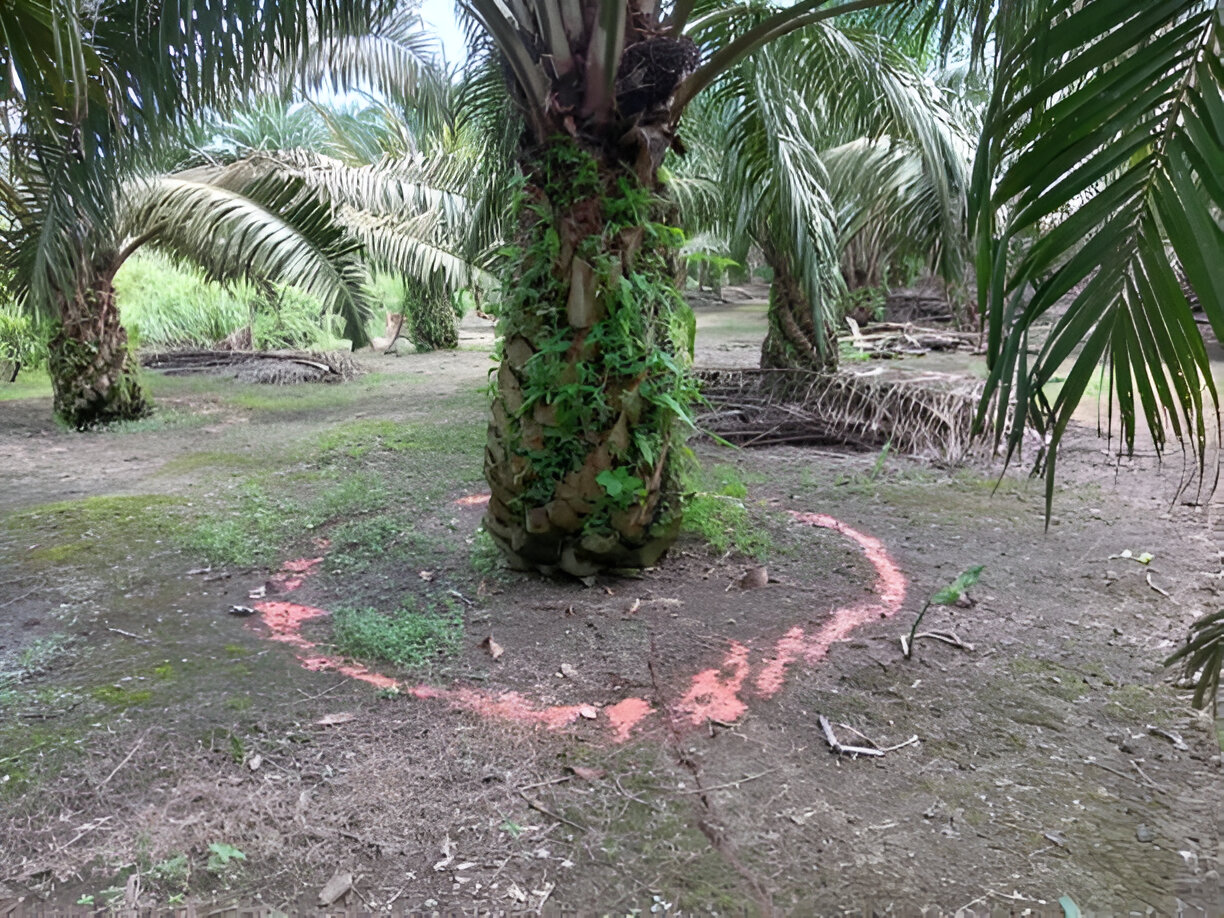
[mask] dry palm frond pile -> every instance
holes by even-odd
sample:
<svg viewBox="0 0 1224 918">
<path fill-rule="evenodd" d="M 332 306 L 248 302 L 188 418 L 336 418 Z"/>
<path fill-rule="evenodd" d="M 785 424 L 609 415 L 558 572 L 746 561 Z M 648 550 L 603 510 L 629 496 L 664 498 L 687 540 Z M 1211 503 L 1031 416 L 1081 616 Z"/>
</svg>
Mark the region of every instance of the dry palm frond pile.
<svg viewBox="0 0 1224 918">
<path fill-rule="evenodd" d="M 891 442 L 892 451 L 954 463 L 965 460 L 972 445 L 971 431 L 982 388 L 981 381 L 941 373 L 850 373 L 822 374 L 803 370 L 746 368 L 742 369 L 698 369 L 697 374 L 707 406 L 695 419 L 698 428 L 741 446 L 803 445 L 843 445 L 876 450 Z"/>
<path fill-rule="evenodd" d="M 179 350 L 142 355 L 142 366 L 164 372 L 168 375 L 182 375 L 204 373 L 231 376 L 239 381 L 283 385 L 313 382 L 344 382 L 355 378 L 363 372 L 350 354 L 338 351 L 320 352 L 274 351 L 216 350 Z"/>
</svg>

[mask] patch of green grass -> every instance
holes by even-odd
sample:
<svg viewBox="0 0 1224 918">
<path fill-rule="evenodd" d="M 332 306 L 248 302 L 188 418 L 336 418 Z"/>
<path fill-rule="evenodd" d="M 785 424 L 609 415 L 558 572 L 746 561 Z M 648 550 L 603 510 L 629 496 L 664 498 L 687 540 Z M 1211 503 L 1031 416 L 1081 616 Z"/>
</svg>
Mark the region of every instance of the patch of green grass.
<svg viewBox="0 0 1224 918">
<path fill-rule="evenodd" d="M 52 394 L 50 377 L 45 369 L 23 370 L 18 374 L 17 380 L 11 383 L 5 382 L 0 382 L 0 402 L 12 400 L 35 398 L 50 398 Z"/>
<path fill-rule="evenodd" d="M 367 569 L 375 559 L 386 561 L 390 559 L 403 558 L 423 548 L 421 538 L 412 532 L 410 523 L 392 515 L 383 514 L 345 521 L 329 531 L 332 546 L 327 558 L 327 566 L 331 573 L 354 573 Z"/>
<path fill-rule="evenodd" d="M 46 670 L 53 660 L 63 652 L 69 641 L 66 635 L 56 634 L 32 641 L 13 654 L 0 655 L 0 690 L 7 689 L 28 678 Z"/>
<path fill-rule="evenodd" d="M 698 488 L 687 497 L 684 511 L 682 531 L 692 534 L 706 542 L 715 552 L 722 553 L 734 550 L 746 556 L 762 560 L 774 550 L 774 542 L 768 531 L 751 515 L 745 502 L 747 487 L 735 467 L 720 465 L 700 470 L 689 484 L 696 484 Z"/>
<path fill-rule="evenodd" d="M 389 497 L 386 486 L 377 475 L 356 473 L 348 475 L 338 482 L 324 489 L 304 507 L 305 513 L 297 517 L 309 527 L 317 527 L 336 519 L 349 517 L 378 510 L 384 506 Z"/>
<path fill-rule="evenodd" d="M 227 511 L 219 512 L 200 520 L 185 536 L 186 547 L 198 553 L 210 563 L 219 564 L 251 565 L 271 558 L 277 548 L 289 517 L 286 507 L 270 498 L 263 488 L 249 481 L 241 489 L 236 505 Z"/>
<path fill-rule="evenodd" d="M 119 708 L 125 708 L 146 703 L 151 699 L 153 694 L 151 690 L 140 688 L 133 688 L 117 684 L 113 685 L 98 686 L 91 691 L 91 695 L 96 699 L 107 705 Z"/>
<path fill-rule="evenodd" d="M 39 782 L 57 773 L 67 757 L 83 754 L 85 750 L 80 731 L 64 721 L 31 722 L 14 718 L 0 718 L 0 800 L 18 797 Z"/>
<path fill-rule="evenodd" d="M 155 406 L 153 415 L 136 420 L 113 422 L 100 429 L 105 433 L 128 434 L 150 432 L 173 429 L 181 429 L 206 424 L 212 419 L 209 415 L 186 412 L 173 408 L 161 408 Z"/>
<path fill-rule="evenodd" d="M 290 386 L 278 386 L 255 383 L 241 383 L 231 380 L 226 388 L 217 392 L 227 403 L 257 413 L 317 412 L 331 408 L 342 408 L 370 398 L 371 392 L 379 389 L 402 386 L 410 383 L 412 378 L 382 373 L 370 373 L 357 380 L 340 385 L 318 384 L 306 384 Z"/>
<path fill-rule="evenodd" d="M 469 563 L 475 572 L 484 576 L 491 576 L 503 570 L 504 566 L 503 556 L 488 531 L 482 525 L 472 537 L 469 552 Z"/>
<path fill-rule="evenodd" d="M 422 668 L 458 652 L 463 636 L 463 622 L 458 610 L 452 603 L 446 602 L 440 607 L 409 602 L 394 612 L 386 613 L 372 608 L 356 609 L 338 609 L 333 614 L 333 641 L 341 654 L 358 659 L 385 661 L 413 669 Z"/>
<path fill-rule="evenodd" d="M 359 458 L 375 450 L 402 452 L 410 448 L 414 442 L 414 430 L 409 425 L 386 420 L 360 420 L 333 427 L 320 438 L 319 447 L 325 458 L 330 454 L 340 454 L 352 458 Z"/>
<path fill-rule="evenodd" d="M 277 483 L 275 493 L 263 482 L 249 481 L 242 486 L 233 505 L 198 521 L 184 536 L 185 545 L 211 563 L 249 566 L 273 561 L 281 550 L 301 536 L 303 530 L 316 530 L 337 520 L 355 517 L 381 508 L 388 500 L 387 488 L 380 477 L 368 474 L 352 474 L 337 482 L 330 478 L 307 474 Z M 321 483 L 325 485 L 311 498 L 296 496 Z M 290 497 L 286 492 L 292 489 L 295 494 Z"/>
<path fill-rule="evenodd" d="M 376 451 L 395 452 L 455 453 L 470 456 L 480 456 L 485 440 L 485 429 L 482 423 L 468 422 L 429 425 L 401 423 L 383 420 L 361 420 L 335 426 L 320 438 L 319 445 L 325 461 L 337 459 L 341 457 L 360 458 Z"/>
</svg>

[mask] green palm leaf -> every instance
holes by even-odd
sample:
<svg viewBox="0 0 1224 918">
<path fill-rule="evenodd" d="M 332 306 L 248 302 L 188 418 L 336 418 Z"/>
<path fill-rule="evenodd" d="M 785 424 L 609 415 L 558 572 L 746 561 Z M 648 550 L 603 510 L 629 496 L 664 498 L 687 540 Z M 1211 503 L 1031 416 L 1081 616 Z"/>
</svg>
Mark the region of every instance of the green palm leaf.
<svg viewBox="0 0 1224 918">
<path fill-rule="evenodd" d="M 1213 4 L 1175 0 L 1152 4 L 1135 0 L 1051 3 L 1053 18 L 1039 18 L 1003 45 L 976 169 L 974 209 L 979 251 L 979 290 L 990 321 L 988 398 L 994 399 L 996 437 L 1006 440 L 1009 459 L 1019 450 L 1025 421 L 1044 438 L 1035 466 L 1046 474 L 1048 512 L 1060 440 L 1095 374 L 1104 367 L 1111 395 L 1109 425 L 1129 453 L 1141 415 L 1161 453 L 1172 437 L 1197 456 L 1200 475 L 1205 471 L 1209 413 L 1218 416 L 1218 400 L 1203 340 L 1177 277 L 1184 270 L 1217 334 L 1224 332 L 1224 275 L 1219 264 L 1224 187 L 1219 178 L 1224 157 L 1224 100 L 1219 59 L 1222 25 Z M 1042 321 L 1053 322 L 1044 341 L 1036 337 Z M 1055 393 L 1047 388 L 1058 373 L 1066 380 Z M 1013 401 L 1020 424 L 1005 424 Z"/>
<path fill-rule="evenodd" d="M 371 314 L 365 291 L 369 279 L 359 244 L 335 221 L 331 205 L 306 189 L 302 180 L 269 174 L 248 186 L 244 194 L 215 184 L 178 177 L 160 177 L 132 187 L 129 226 L 146 228 L 128 247 L 147 242 L 201 266 L 212 279 L 291 283 L 320 300 L 325 311 L 343 317 L 346 335 L 356 348 L 370 343 L 364 327 Z"/>
</svg>

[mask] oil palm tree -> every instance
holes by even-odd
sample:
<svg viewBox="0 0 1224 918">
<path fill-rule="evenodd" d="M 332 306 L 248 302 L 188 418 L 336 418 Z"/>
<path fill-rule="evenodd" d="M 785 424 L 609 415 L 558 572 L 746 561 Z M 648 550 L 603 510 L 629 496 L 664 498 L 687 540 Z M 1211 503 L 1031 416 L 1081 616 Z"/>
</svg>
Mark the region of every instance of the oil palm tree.
<svg viewBox="0 0 1224 918">
<path fill-rule="evenodd" d="M 516 564 L 585 575 L 601 567 L 650 563 L 666 548 L 679 513 L 674 484 L 674 431 L 685 419 L 685 319 L 670 281 L 667 246 L 673 239 L 651 207 L 664 154 L 674 145 L 681 115 L 695 96 L 769 41 L 833 17 L 876 10 L 875 23 L 950 46 L 964 40 L 992 75 L 992 96 L 972 181 L 971 210 L 983 311 L 990 322 L 991 393 L 1003 417 L 1014 399 L 1054 447 L 1097 362 L 1109 359 L 1127 443 L 1140 409 L 1160 431 L 1163 411 L 1197 449 L 1205 440 L 1204 391 L 1214 400 L 1203 345 L 1173 271 L 1181 263 L 1219 331 L 1224 330 L 1224 278 L 1217 259 L 1224 192 L 1214 165 L 1222 162 L 1220 12 L 1207 0 L 1027 0 L 1001 5 L 985 0 L 808 0 L 760 17 L 754 8 L 681 0 L 666 8 L 648 0 L 465 0 L 505 67 L 524 123 L 519 152 L 525 187 L 518 231 L 520 254 L 505 304 L 502 353 L 485 460 L 493 496 L 485 523 Z M 1082 280 L 1087 282 L 1034 360 L 1028 354 L 1031 325 Z M 1066 387 L 1049 403 L 1042 388 L 1067 359 L 1075 360 Z M 1088 203 L 1030 245 L 1027 237 L 1084 195 Z M 1021 425 L 999 424 L 1015 450 Z M 815 335 L 823 335 L 821 312 L 813 310 Z M 1053 450 L 1041 456 L 1051 475 Z"/>
<path fill-rule="evenodd" d="M 692 108 L 687 135 L 688 154 L 673 161 L 673 178 L 693 179 L 702 172 L 716 194 L 681 196 L 681 212 L 684 225 L 715 229 L 740 261 L 751 247 L 759 249 L 772 272 L 768 332 L 762 348 L 762 366 L 828 370 L 836 366 L 837 351 L 831 340 L 847 291 L 882 283 L 882 270 L 914 254 L 951 279 L 963 273 L 967 246 L 966 203 L 970 150 L 936 87 L 870 29 L 825 22 L 774 43 L 726 74 Z"/>
<path fill-rule="evenodd" d="M 113 276 L 132 241 L 120 233 L 125 183 L 159 154 L 161 142 L 183 123 L 270 79 L 267 74 L 287 71 L 313 47 L 336 48 L 345 36 L 365 32 L 388 10 L 379 0 L 310 0 L 300 3 L 269 3 L 262 0 L 163 0 L 149 4 L 120 0 L 84 3 L 79 0 L 16 0 L 0 14 L 0 55 L 6 64 L 0 99 L 4 104 L 8 175 L 0 188 L 9 219 L 3 252 L 13 278 L 12 291 L 34 312 L 58 324 L 49 346 L 56 413 L 74 427 L 138 416 L 148 411 L 114 301 Z"/>
<path fill-rule="evenodd" d="M 486 527 L 514 565 L 583 576 L 605 567 L 651 565 L 673 540 L 680 518 L 675 435 L 683 429 L 693 389 L 685 368 L 691 352 L 692 317 L 674 287 L 672 257 L 681 234 L 668 227 L 659 200 L 659 170 L 687 105 L 697 94 L 768 41 L 834 16 L 884 2 L 865 0 L 834 6 L 815 0 L 759 15 L 752 9 L 683 0 L 666 9 L 651 0 L 467 0 L 464 5 L 506 68 L 523 124 L 518 153 L 524 184 L 516 236 L 519 252 L 502 305 L 502 348 L 486 454 L 486 473 L 492 492 Z M 704 62 L 694 35 L 712 52 Z"/>
</svg>

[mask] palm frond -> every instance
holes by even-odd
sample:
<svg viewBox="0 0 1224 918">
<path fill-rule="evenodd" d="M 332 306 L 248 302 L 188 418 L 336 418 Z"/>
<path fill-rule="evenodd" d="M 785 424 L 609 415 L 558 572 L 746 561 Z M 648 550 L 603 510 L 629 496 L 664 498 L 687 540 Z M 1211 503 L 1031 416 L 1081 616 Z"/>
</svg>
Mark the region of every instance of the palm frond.
<svg viewBox="0 0 1224 918">
<path fill-rule="evenodd" d="M 1205 474 L 1209 415 L 1219 418 L 1219 403 L 1203 339 L 1177 277 L 1184 270 L 1218 336 L 1224 332 L 1224 274 L 1219 263 L 1224 207 L 1224 71 L 1217 56 L 1224 36 L 1215 3 L 1179 0 L 1153 4 L 1139 0 L 1056 2 L 1053 19 L 1042 18 L 1000 46 L 994 94 L 977 160 L 973 206 L 979 248 L 978 287 L 990 323 L 988 394 L 1000 423 L 1014 400 L 1017 418 L 1036 429 L 1045 441 L 1034 468 L 1046 474 L 1047 512 L 1052 499 L 1057 450 L 1074 411 L 1099 368 L 1105 367 L 1109 396 L 1108 429 L 1130 453 L 1141 415 L 1160 453 L 1169 446 L 1169 434 L 1196 457 L 1200 481 Z M 1017 423 L 1006 437 L 1008 459 L 1019 449 L 1025 423 Z M 1066 377 L 1057 393 L 1047 389 L 1057 373 Z M 1042 322 L 1053 324 L 1043 341 L 1037 331 Z"/>
<path fill-rule="evenodd" d="M 346 335 L 356 348 L 369 343 L 364 327 L 370 315 L 365 289 L 369 279 L 358 242 L 334 220 L 331 206 L 310 192 L 301 180 L 270 174 L 247 186 L 243 193 L 211 183 L 166 175 L 130 186 L 129 226 L 143 228 L 129 248 L 146 241 L 204 269 L 211 280 L 227 281 L 243 280 L 290 283 L 318 299 L 325 311 L 343 317 Z"/>
</svg>

